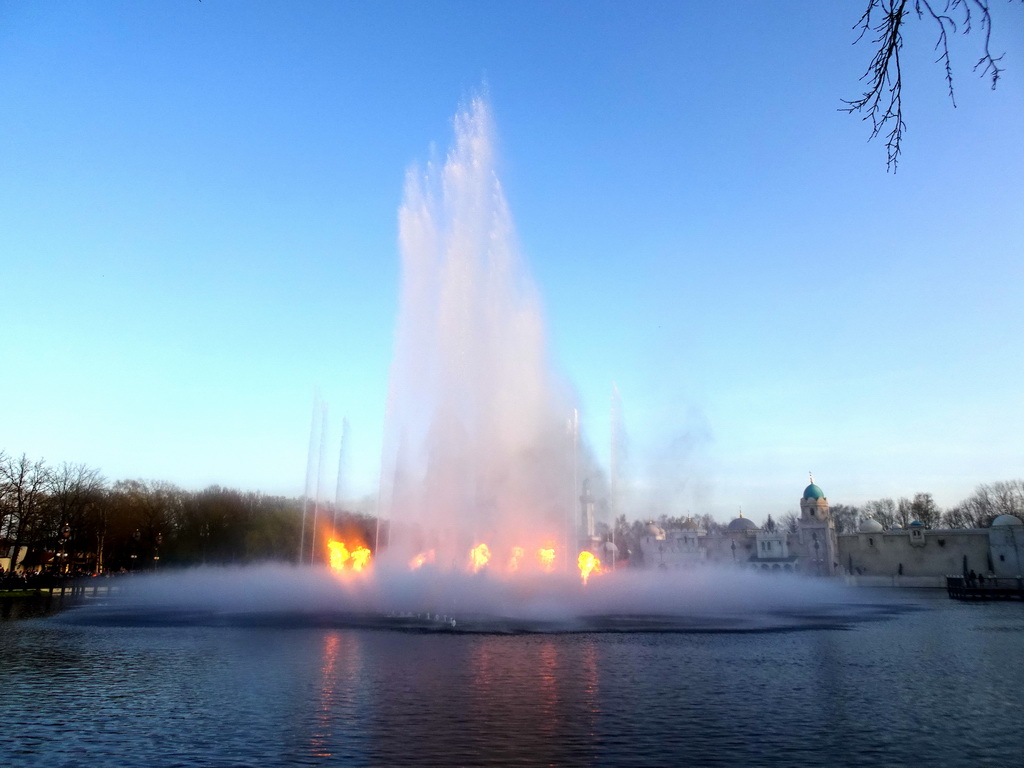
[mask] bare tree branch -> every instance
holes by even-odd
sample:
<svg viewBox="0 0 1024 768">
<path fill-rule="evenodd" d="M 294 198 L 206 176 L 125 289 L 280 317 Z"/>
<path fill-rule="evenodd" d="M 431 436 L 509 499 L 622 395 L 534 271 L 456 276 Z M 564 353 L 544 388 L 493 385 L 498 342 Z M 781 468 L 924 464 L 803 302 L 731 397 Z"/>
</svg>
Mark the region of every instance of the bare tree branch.
<svg viewBox="0 0 1024 768">
<path fill-rule="evenodd" d="M 906 0 L 868 0 L 867 8 L 853 28 L 859 31 L 854 45 L 870 34 L 876 50 L 867 69 L 860 79 L 868 85 L 866 91 L 858 99 L 842 101 L 846 106 L 839 109 L 848 113 L 861 112 L 872 125 L 870 140 L 885 132 L 887 155 L 887 169 L 895 172 L 901 151 L 905 125 L 902 108 L 902 75 L 900 53 L 903 43 L 902 30 L 908 13 Z M 956 107 L 949 36 L 960 29 L 963 35 L 970 35 L 975 15 L 980 16 L 980 26 L 983 32 L 982 55 L 972 69 L 991 79 L 991 88 L 995 89 L 1003 69 L 1000 65 L 1004 55 L 994 56 L 990 48 L 992 27 L 990 0 L 946 0 L 940 9 L 937 0 L 914 0 L 914 11 L 919 19 L 931 19 L 937 27 L 936 50 L 940 52 L 936 62 L 942 64 L 951 102 Z"/>
<path fill-rule="evenodd" d="M 877 137 L 884 127 L 891 123 L 893 127 L 887 135 L 887 168 L 895 169 L 901 149 L 902 136 L 905 125 L 902 116 L 902 75 L 899 56 L 902 45 L 902 27 L 906 13 L 906 0 L 869 0 L 868 6 L 855 28 L 860 28 L 859 41 L 870 32 L 878 34 L 872 41 L 877 45 L 875 54 L 861 79 L 867 82 L 868 88 L 859 99 L 843 102 L 849 105 L 841 110 L 851 113 L 857 111 L 866 112 L 864 120 L 870 119 L 872 124 L 871 139 Z M 873 10 L 881 11 L 883 19 L 874 25 L 872 18 Z"/>
</svg>

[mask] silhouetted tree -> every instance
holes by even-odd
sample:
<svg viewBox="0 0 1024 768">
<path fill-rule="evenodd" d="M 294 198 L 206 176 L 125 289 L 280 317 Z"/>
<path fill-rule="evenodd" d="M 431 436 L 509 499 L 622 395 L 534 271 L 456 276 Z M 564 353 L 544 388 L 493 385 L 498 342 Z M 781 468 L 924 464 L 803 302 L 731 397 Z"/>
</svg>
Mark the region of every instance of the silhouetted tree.
<svg viewBox="0 0 1024 768">
<path fill-rule="evenodd" d="M 260 561 L 267 560 L 292 561 L 299 546 L 301 515 L 301 500 L 281 497 L 272 497 L 256 494 L 252 499 L 252 512 L 248 523 L 245 544 L 245 556 L 247 561 Z M 339 529 L 346 525 L 349 520 L 347 513 L 341 512 L 338 517 L 338 524 Z M 373 546 L 373 537 L 365 532 L 367 525 L 361 524 L 368 546 Z M 370 520 L 369 528 L 375 528 L 375 521 Z"/>
<path fill-rule="evenodd" d="M 91 563 L 94 571 L 100 558 L 98 554 L 104 531 L 105 516 L 101 514 L 105 490 L 105 483 L 99 472 L 84 465 L 65 463 L 49 473 L 47 487 L 48 528 L 68 556 L 68 565 L 73 569 Z"/>
<path fill-rule="evenodd" d="M 963 502 L 945 512 L 942 514 L 942 525 L 948 528 L 957 529 L 965 529 L 982 527 L 986 521 L 980 516 L 976 516 L 967 504 Z"/>
<path fill-rule="evenodd" d="M 858 521 L 862 514 L 860 509 L 855 506 L 840 504 L 830 506 L 830 513 L 833 519 L 837 534 L 851 533 L 856 532 Z"/>
<path fill-rule="evenodd" d="M 1024 518 L 1024 480 L 1019 479 L 979 485 L 971 496 L 961 502 L 943 516 L 943 522 L 950 527 L 961 527 L 966 528 L 987 527 L 995 517 L 1001 514 L 1011 514 Z"/>
<path fill-rule="evenodd" d="M 914 520 L 912 508 L 912 503 L 910 499 L 905 497 L 900 497 L 896 503 L 896 509 L 895 513 L 896 521 L 902 528 L 907 528 L 912 520 Z"/>
<path fill-rule="evenodd" d="M 704 513 L 694 518 L 695 521 L 700 529 L 707 531 L 708 534 L 721 533 L 725 528 L 725 526 L 717 521 L 709 513 Z"/>
<path fill-rule="evenodd" d="M 43 461 L 31 461 L 23 453 L 20 458 L 4 456 L 0 462 L 0 538 L 5 539 L 11 552 L 11 571 L 15 568 L 21 547 L 25 544 L 38 554 L 42 554 L 42 539 L 46 538 L 44 527 L 44 510 L 45 494 L 49 473 Z"/>
<path fill-rule="evenodd" d="M 788 512 L 780 516 L 779 523 L 787 533 L 796 534 L 799 530 L 800 515 L 794 512 Z"/>
<path fill-rule="evenodd" d="M 913 518 L 923 523 L 926 528 L 936 528 L 940 523 L 942 514 L 930 493 L 916 493 L 911 504 L 911 513 Z"/>
<path fill-rule="evenodd" d="M 903 118 L 901 53 L 903 46 L 903 28 L 912 8 L 919 19 L 926 19 L 936 25 L 938 61 L 944 68 L 950 98 L 954 107 L 953 70 L 949 49 L 950 35 L 959 31 L 967 35 L 977 26 L 982 37 L 981 54 L 973 69 L 990 78 L 992 90 L 996 86 L 1003 70 L 1000 65 L 1003 55 L 994 55 L 991 47 L 992 20 L 989 0 L 887 0 L 867 0 L 867 7 L 854 28 L 860 30 L 856 42 L 868 37 L 875 46 L 875 52 L 861 80 L 866 83 L 866 89 L 860 97 L 845 102 L 844 112 L 862 112 L 872 125 L 871 139 L 885 132 L 887 153 L 887 168 L 895 171 L 900 153 L 905 125 Z"/>
<path fill-rule="evenodd" d="M 121 480 L 114 484 L 107 496 L 107 553 L 104 558 L 109 568 L 148 569 L 153 567 L 158 550 L 163 553 L 180 526 L 186 493 L 175 485 L 161 481 Z"/>
<path fill-rule="evenodd" d="M 864 517 L 871 516 L 882 525 L 884 529 L 891 529 L 896 522 L 896 516 L 897 506 L 895 501 L 890 498 L 881 498 L 883 499 L 873 500 L 868 502 L 863 505 L 862 510 Z"/>
</svg>

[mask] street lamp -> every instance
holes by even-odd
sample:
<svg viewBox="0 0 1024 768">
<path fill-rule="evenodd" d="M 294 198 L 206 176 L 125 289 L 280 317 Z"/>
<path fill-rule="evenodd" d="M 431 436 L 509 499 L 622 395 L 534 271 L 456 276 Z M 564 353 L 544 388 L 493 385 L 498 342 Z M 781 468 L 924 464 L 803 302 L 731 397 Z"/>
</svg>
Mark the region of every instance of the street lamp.
<svg viewBox="0 0 1024 768">
<path fill-rule="evenodd" d="M 200 535 L 201 543 L 202 562 L 205 566 L 207 555 L 207 544 L 210 533 L 209 523 L 204 523 L 200 528 L 199 537 Z"/>
<path fill-rule="evenodd" d="M 58 565 L 58 572 L 66 572 L 67 545 L 71 532 L 70 526 L 65 522 L 62 527 L 61 532 L 61 549 L 59 555 L 60 559 Z"/>
<path fill-rule="evenodd" d="M 141 538 L 141 532 L 137 527 L 132 535 L 133 541 L 133 545 L 131 559 L 132 571 L 134 571 L 137 563 L 139 542 Z"/>
</svg>

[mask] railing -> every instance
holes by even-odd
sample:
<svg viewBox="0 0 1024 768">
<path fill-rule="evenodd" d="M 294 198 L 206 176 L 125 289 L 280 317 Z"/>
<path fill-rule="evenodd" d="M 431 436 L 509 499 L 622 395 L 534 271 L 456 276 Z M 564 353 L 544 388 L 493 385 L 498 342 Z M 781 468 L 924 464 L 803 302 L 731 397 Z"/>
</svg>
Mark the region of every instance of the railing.
<svg viewBox="0 0 1024 768">
<path fill-rule="evenodd" d="M 14 595 L 43 593 L 76 595 L 99 594 L 115 589 L 119 586 L 119 577 L 109 576 L 71 576 L 48 574 L 6 574 L 0 577 L 0 592 Z"/>
<path fill-rule="evenodd" d="M 950 598 L 965 600 L 1010 600 L 1017 599 L 1024 600 L 1024 580 L 1020 577 L 975 577 L 961 576 L 946 576 L 947 591 Z"/>
</svg>

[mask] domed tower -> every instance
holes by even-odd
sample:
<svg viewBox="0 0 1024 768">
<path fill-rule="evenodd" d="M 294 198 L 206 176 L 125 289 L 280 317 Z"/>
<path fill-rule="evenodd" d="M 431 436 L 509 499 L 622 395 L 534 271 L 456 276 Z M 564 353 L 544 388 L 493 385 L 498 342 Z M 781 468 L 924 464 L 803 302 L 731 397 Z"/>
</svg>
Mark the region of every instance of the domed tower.
<svg viewBox="0 0 1024 768">
<path fill-rule="evenodd" d="M 821 488 L 814 483 L 812 474 L 810 477 L 810 483 L 805 489 L 800 504 L 802 521 L 823 521 L 830 518 L 828 501 Z"/>
<path fill-rule="evenodd" d="M 801 499 L 800 542 L 805 561 L 804 572 L 825 576 L 834 576 L 838 567 L 837 558 L 837 541 L 834 523 L 831 517 L 827 498 L 821 488 L 814 483 L 813 475 L 810 475 L 810 483 L 805 489 Z"/>
</svg>

